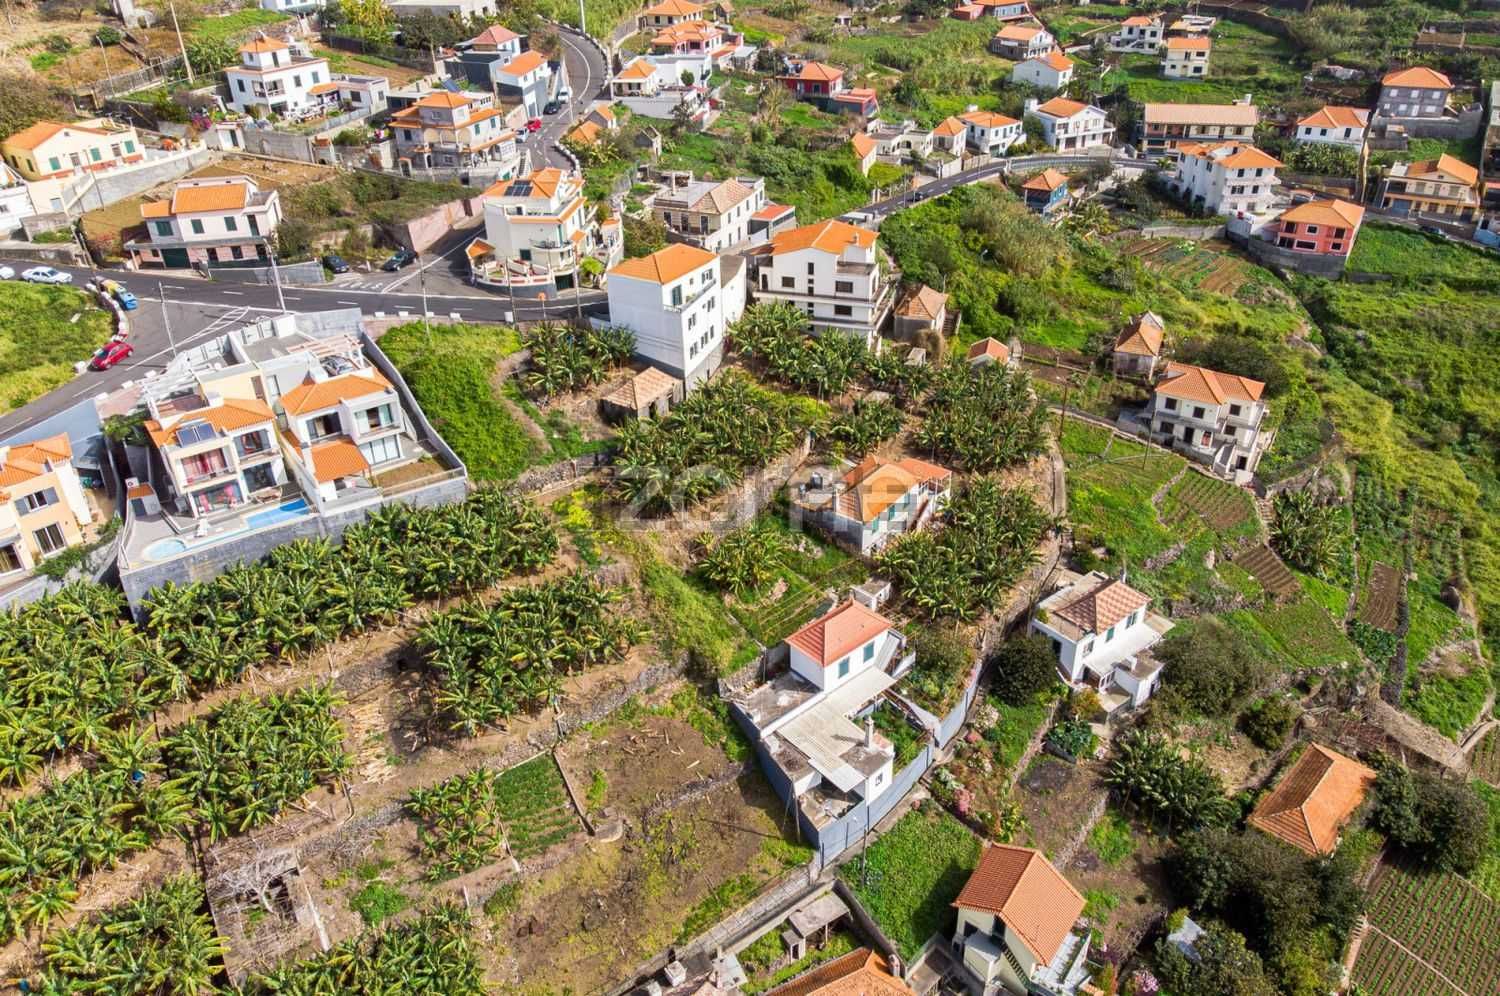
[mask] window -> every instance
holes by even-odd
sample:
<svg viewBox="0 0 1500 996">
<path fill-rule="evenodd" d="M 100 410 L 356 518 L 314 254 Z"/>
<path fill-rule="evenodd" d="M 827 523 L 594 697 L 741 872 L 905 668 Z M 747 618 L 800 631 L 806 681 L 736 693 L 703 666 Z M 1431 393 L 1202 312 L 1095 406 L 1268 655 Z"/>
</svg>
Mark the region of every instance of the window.
<svg viewBox="0 0 1500 996">
<path fill-rule="evenodd" d="M 23 516 L 30 514 L 38 510 L 57 503 L 58 497 L 55 489 L 49 488 L 23 496 L 15 501 L 15 508 L 18 515 Z"/>
<path fill-rule="evenodd" d="M 1195 406 L 1193 410 L 1193 417 L 1197 419 L 1201 419 L 1205 417 L 1205 408 L 1201 406 Z"/>
<path fill-rule="evenodd" d="M 224 219 L 226 231 L 231 232 L 237 231 L 237 220 L 233 217 L 227 217 Z"/>
<path fill-rule="evenodd" d="M 696 325 L 697 314 L 689 314 L 687 322 L 687 329 L 693 329 Z"/>
<path fill-rule="evenodd" d="M 60 160 L 56 157 L 49 157 L 49 167 L 51 171 L 56 172 L 61 170 Z"/>
<path fill-rule="evenodd" d="M 844 678 L 849 674 L 850 662 L 848 656 L 839 661 L 837 674 L 839 678 Z"/>
<path fill-rule="evenodd" d="M 14 544 L 0 547 L 0 574 L 8 574 L 22 569 L 24 565 L 21 560 Z"/>
<path fill-rule="evenodd" d="M 133 140 L 126 140 L 124 143 L 124 148 L 127 155 L 133 154 L 135 150 Z"/>
<path fill-rule="evenodd" d="M 1309 224 L 1306 228 L 1305 232 L 1310 235 L 1314 235 L 1318 233 L 1318 225 Z"/>
<path fill-rule="evenodd" d="M 337 413 L 330 413 L 306 421 L 307 433 L 309 440 L 317 440 L 342 433 L 342 427 Z"/>
<path fill-rule="evenodd" d="M 121 155 L 121 147 L 119 143 L 113 143 L 111 146 L 111 150 L 112 158 L 119 158 Z"/>
<path fill-rule="evenodd" d="M 1093 639 L 1087 639 L 1079 647 L 1079 655 L 1085 657 L 1092 651 L 1093 645 Z"/>
<path fill-rule="evenodd" d="M 202 220 L 198 219 L 192 219 L 190 222 L 192 232 L 195 234 L 202 235 L 205 231 Z"/>
<path fill-rule="evenodd" d="M 1164 407 L 1169 411 L 1176 411 L 1178 407 L 1177 399 L 1169 397 L 1164 399 Z"/>
<path fill-rule="evenodd" d="M 294 87 L 299 88 L 302 86 L 301 78 L 300 74 L 294 74 L 292 79 Z"/>
<path fill-rule="evenodd" d="M 852 316 L 852 307 L 848 305 L 835 305 L 833 310 L 835 315 L 841 317 L 848 317 Z"/>
<path fill-rule="evenodd" d="M 101 161 L 102 157 L 100 149 L 98 147 L 90 148 L 90 158 L 93 162 L 97 162 Z"/>
<path fill-rule="evenodd" d="M 815 276 L 815 264 L 812 262 L 807 262 L 807 276 Z"/>
<path fill-rule="evenodd" d="M 1115 626 L 1110 626 L 1105 635 L 1105 643 L 1112 641 L 1115 635 Z"/>
<path fill-rule="evenodd" d="M 45 556 L 56 552 L 66 547 L 66 542 L 59 525 L 52 524 L 35 531 L 33 534 L 38 547 Z"/>
<path fill-rule="evenodd" d="M 234 260 L 239 260 L 243 259 L 243 251 L 242 247 L 236 245 L 231 247 L 230 248 L 231 255 Z"/>
<path fill-rule="evenodd" d="M 363 443 L 358 447 L 370 465 L 374 466 L 400 458 L 401 454 L 399 436 L 393 435 Z"/>
<path fill-rule="evenodd" d="M 388 403 L 370 408 L 361 413 L 367 430 L 376 430 L 388 427 L 394 424 L 392 406 Z"/>
<path fill-rule="evenodd" d="M 171 222 L 166 221 L 158 221 L 154 223 L 156 234 L 165 237 L 169 237 L 173 234 Z"/>
<path fill-rule="evenodd" d="M 874 640 L 865 645 L 863 652 L 863 661 L 867 662 L 873 659 L 875 648 Z"/>
<path fill-rule="evenodd" d="M 852 281 L 835 281 L 835 292 L 839 294 L 852 294 L 854 289 Z"/>
<path fill-rule="evenodd" d="M 784 288 L 795 288 L 795 277 L 783 276 L 781 279 L 781 286 Z"/>
<path fill-rule="evenodd" d="M 320 75 L 315 69 L 311 74 L 311 83 L 316 84 L 320 82 Z"/>
<path fill-rule="evenodd" d="M 670 294 L 670 298 L 671 306 L 676 307 L 680 307 L 683 300 L 682 285 L 671 287 Z"/>
</svg>

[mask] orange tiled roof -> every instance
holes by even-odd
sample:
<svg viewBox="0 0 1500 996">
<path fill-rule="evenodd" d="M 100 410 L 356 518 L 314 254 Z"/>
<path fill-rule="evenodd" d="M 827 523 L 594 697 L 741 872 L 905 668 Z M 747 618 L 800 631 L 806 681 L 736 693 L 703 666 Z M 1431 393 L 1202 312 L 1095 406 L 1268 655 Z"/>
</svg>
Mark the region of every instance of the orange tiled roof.
<svg viewBox="0 0 1500 996">
<path fill-rule="evenodd" d="M 313 463 L 314 477 L 321 483 L 328 483 L 347 477 L 361 474 L 369 470 L 369 463 L 356 445 L 347 439 L 338 439 L 313 445 L 310 451 Z"/>
<path fill-rule="evenodd" d="M 318 95 L 326 93 L 335 92 L 338 90 L 338 83 L 331 81 L 316 84 L 308 89 L 310 94 Z"/>
<path fill-rule="evenodd" d="M 938 137 L 955 137 L 966 133 L 966 126 L 963 120 L 956 116 L 950 116 L 942 121 L 939 125 L 934 128 L 932 134 Z"/>
<path fill-rule="evenodd" d="M 850 490 L 847 494 L 853 498 L 844 511 L 862 522 L 871 522 L 913 489 L 929 481 L 951 478 L 951 472 L 937 465 L 910 458 L 897 461 L 886 461 L 872 456 L 866 458 L 844 475 L 843 482 Z"/>
<path fill-rule="evenodd" d="M 1147 310 L 1124 327 L 1114 346 L 1114 351 L 1135 355 L 1160 356 L 1164 338 L 1164 325 L 1159 317 Z"/>
<path fill-rule="evenodd" d="M 1390 71 L 1381 80 L 1382 86 L 1402 86 L 1435 89 L 1452 89 L 1452 83 L 1447 75 L 1427 67 L 1418 66 Z"/>
<path fill-rule="evenodd" d="M 284 393 L 280 400 L 283 409 L 291 416 L 330 408 L 342 402 L 389 390 L 389 383 L 377 370 L 370 369 L 362 372 L 345 374 L 322 381 L 308 381 Z"/>
<path fill-rule="evenodd" d="M 972 362 L 983 357 L 989 357 L 1002 364 L 1009 361 L 1010 351 L 1007 345 L 992 337 L 987 337 L 972 345 L 967 354 L 967 359 Z"/>
<path fill-rule="evenodd" d="M 452 109 L 464 107 L 473 99 L 466 95 L 445 90 L 427 95 L 418 100 L 414 106 L 421 107 Z"/>
<path fill-rule="evenodd" d="M 893 626 L 889 620 L 852 600 L 846 600 L 823 616 L 805 625 L 786 639 L 787 643 L 824 667 L 830 666 L 847 654 Z"/>
<path fill-rule="evenodd" d="M 877 238 L 876 232 L 833 219 L 788 230 L 774 237 L 770 245 L 770 250 L 773 255 L 810 248 L 815 248 L 826 253 L 838 255 L 850 244 L 866 249 L 874 244 Z"/>
<path fill-rule="evenodd" d="M 625 66 L 615 78 L 628 80 L 641 79 L 648 79 L 656 73 L 656 66 L 644 57 L 638 57 Z"/>
<path fill-rule="evenodd" d="M 715 253 L 684 243 L 675 243 L 644 257 L 624 260 L 609 271 L 610 275 L 623 276 L 665 285 L 701 268 L 717 259 Z"/>
<path fill-rule="evenodd" d="M 1346 106 L 1327 105 L 1297 122 L 1297 126 L 1336 128 L 1355 128 L 1362 129 L 1366 127 L 1370 111 L 1365 109 Z"/>
<path fill-rule="evenodd" d="M 1280 220 L 1296 223 L 1319 224 L 1334 227 L 1344 227 L 1357 228 L 1360 224 L 1365 210 L 1362 206 L 1337 199 L 1323 199 L 1310 201 L 1296 206 L 1282 213 Z"/>
<path fill-rule="evenodd" d="M 961 120 L 975 125 L 982 128 L 997 128 L 1019 123 L 1016 120 L 1005 115 L 989 111 L 971 111 L 962 115 Z"/>
<path fill-rule="evenodd" d="M 857 133 L 851 137 L 850 143 L 857 159 L 862 160 L 878 149 L 878 142 L 872 137 L 865 133 Z"/>
<path fill-rule="evenodd" d="M 489 44 L 498 46 L 519 38 L 518 34 L 500 25 L 492 25 L 470 40 L 470 44 L 478 45 Z"/>
<path fill-rule="evenodd" d="M 1049 167 L 1038 173 L 1022 184 L 1022 189 L 1035 190 L 1050 192 L 1067 183 L 1067 176 L 1053 168 Z"/>
<path fill-rule="evenodd" d="M 242 178 L 231 182 L 197 185 L 179 185 L 174 191 L 171 199 L 170 210 L 172 214 L 238 210 L 244 208 L 250 201 L 249 181 Z"/>
<path fill-rule="evenodd" d="M 934 320 L 943 312 L 949 299 L 948 295 L 922 284 L 914 293 L 906 298 L 898 308 L 898 313 L 906 317 Z"/>
<path fill-rule="evenodd" d="M 1173 362 L 1168 365 L 1166 376 L 1155 388 L 1157 394 L 1220 405 L 1228 400 L 1259 401 L 1265 385 L 1261 382 L 1236 375 L 1223 373 L 1183 363 Z"/>
<path fill-rule="evenodd" d="M 1084 896 L 1036 849 L 1009 845 L 989 844 L 953 906 L 995 913 L 1010 928 L 1039 962 L 1050 964 L 1085 907 Z"/>
<path fill-rule="evenodd" d="M 170 216 L 171 212 L 170 201 L 153 201 L 143 203 L 140 208 L 142 218 L 147 219 L 165 218 Z"/>
<path fill-rule="evenodd" d="M 269 407 L 257 399 L 238 399 L 226 398 L 219 405 L 197 409 L 178 418 L 165 428 L 158 420 L 148 420 L 143 427 L 156 446 L 176 445 L 178 432 L 183 425 L 198 422 L 205 422 L 220 433 L 234 431 L 274 420 L 275 416 Z"/>
<path fill-rule="evenodd" d="M 1146 103 L 1143 109 L 1143 121 L 1152 124 L 1174 125 L 1178 124 L 1192 125 L 1253 126 L 1258 123 L 1258 108 L 1252 104 L 1200 104 Z"/>
<path fill-rule="evenodd" d="M 516 76 L 520 76 L 535 70 L 546 62 L 543 55 L 535 50 L 531 50 L 523 53 L 512 60 L 501 68 L 502 72 Z"/>
<path fill-rule="evenodd" d="M 47 462 L 57 463 L 72 460 L 71 444 L 65 433 L 28 443 L 10 445 L 0 460 L 0 486 L 9 487 L 23 483 L 47 472 Z"/>
<path fill-rule="evenodd" d="M 1144 26 L 1149 26 L 1158 22 L 1153 18 L 1139 15 L 1135 15 L 1125 19 L 1121 22 L 1122 26 L 1133 26 L 1137 27 Z"/>
<path fill-rule="evenodd" d="M 1056 615 L 1076 625 L 1085 633 L 1103 633 L 1149 603 L 1149 597 L 1117 579 L 1102 580 L 1088 590 L 1078 593 L 1070 601 L 1051 610 Z"/>
<path fill-rule="evenodd" d="M 660 0 L 662 1 L 648 8 L 643 12 L 647 16 L 660 16 L 693 17 L 701 14 L 705 8 L 700 5 L 683 0 Z"/>
<path fill-rule="evenodd" d="M 1050 116 L 1062 118 L 1069 118 L 1087 109 L 1088 105 L 1061 97 L 1055 97 L 1038 106 L 1037 111 Z"/>
<path fill-rule="evenodd" d="M 1272 791 L 1262 798 L 1247 823 L 1311 855 L 1332 853 L 1336 846 L 1339 830 L 1362 801 L 1366 791 L 1377 776 L 1373 770 L 1319 744 L 1310 745 Z"/>
<path fill-rule="evenodd" d="M 633 411 L 637 411 L 665 395 L 674 392 L 680 383 L 677 378 L 653 366 L 652 366 L 635 375 L 614 391 L 603 398 L 605 402 Z"/>
<path fill-rule="evenodd" d="M 822 63 L 809 61 L 803 64 L 800 70 L 786 78 L 814 81 L 832 82 L 843 77 L 845 71 Z"/>
<path fill-rule="evenodd" d="M 1057 49 L 1053 49 L 1038 60 L 1055 71 L 1061 72 L 1074 68 L 1074 62 Z"/>
<path fill-rule="evenodd" d="M 1435 160 L 1427 160 L 1414 162 L 1409 165 L 1406 175 L 1410 177 L 1427 176 L 1437 173 L 1445 173 L 1464 184 L 1473 185 L 1478 179 L 1478 172 L 1476 168 L 1444 152 Z"/>
<path fill-rule="evenodd" d="M 767 204 L 752 214 L 751 219 L 759 221 L 771 221 L 781 217 L 786 213 L 794 209 L 786 205 L 768 202 Z"/>
<path fill-rule="evenodd" d="M 237 50 L 241 53 L 269 53 L 289 49 L 289 44 L 279 39 L 261 37 L 243 45 Z"/>
<path fill-rule="evenodd" d="M 864 947 L 825 963 L 791 980 L 766 994 L 766 996 L 914 996 L 913 991 L 903 982 L 890 974 L 889 965 L 883 957 Z"/>
<path fill-rule="evenodd" d="M 4 139 L 4 144 L 18 149 L 32 150 L 60 132 L 71 126 L 60 123 L 49 121 L 40 121 Z"/>
<path fill-rule="evenodd" d="M 553 197 L 564 178 L 562 171 L 556 167 L 548 167 L 522 176 L 500 181 L 493 185 L 484 192 L 484 196 L 506 196 L 512 186 L 523 181 L 529 182 L 534 193 L 549 199 Z"/>
<path fill-rule="evenodd" d="M 1171 37 L 1166 40 L 1166 46 L 1168 50 L 1176 49 L 1181 50 L 1196 50 L 1209 51 L 1211 47 L 1211 40 L 1205 36 L 1194 36 L 1192 37 Z"/>
<path fill-rule="evenodd" d="M 600 125 L 592 121 L 585 121 L 568 133 L 567 139 L 572 142 L 583 145 L 590 145 L 597 141 L 602 129 Z"/>
<path fill-rule="evenodd" d="M 1029 42 L 1039 34 L 1045 32 L 1045 28 L 1039 25 L 1009 25 L 1002 28 L 996 33 L 995 38 L 1019 42 Z"/>
</svg>

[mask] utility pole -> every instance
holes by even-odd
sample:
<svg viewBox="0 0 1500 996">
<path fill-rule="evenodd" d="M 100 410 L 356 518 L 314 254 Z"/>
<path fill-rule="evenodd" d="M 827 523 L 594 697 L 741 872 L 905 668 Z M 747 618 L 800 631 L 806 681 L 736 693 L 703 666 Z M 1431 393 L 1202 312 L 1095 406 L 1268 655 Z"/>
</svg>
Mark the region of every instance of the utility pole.
<svg viewBox="0 0 1500 996">
<path fill-rule="evenodd" d="M 429 348 L 432 344 L 429 317 L 427 290 L 425 279 L 425 266 L 420 255 L 416 253 L 416 263 L 418 267 L 418 273 L 422 299 L 423 325 Z"/>
<path fill-rule="evenodd" d="M 584 0 L 578 0 L 579 4 L 579 16 L 580 20 L 579 25 L 579 29 L 580 33 L 585 34 L 587 33 L 585 15 L 585 7 Z"/>
<path fill-rule="evenodd" d="M 173 340 L 168 311 L 167 302 L 162 282 L 159 279 L 158 286 L 159 300 L 161 304 L 163 323 L 169 342 L 170 352 L 174 358 L 176 354 L 175 344 Z"/>
<path fill-rule="evenodd" d="M 284 315 L 288 313 L 285 303 L 282 286 L 280 280 L 275 251 L 271 248 L 269 255 L 273 280 L 281 313 Z"/>
<path fill-rule="evenodd" d="M 1062 437 L 1067 410 L 1069 396 L 1073 383 L 1074 377 L 1071 375 L 1065 379 L 1062 403 L 1060 408 L 1057 435 L 1060 445 Z"/>
<path fill-rule="evenodd" d="M 174 31 L 184 63 L 187 80 L 190 85 L 194 83 L 194 72 L 187 54 L 175 9 L 175 3 L 169 0 L 169 7 Z"/>
<path fill-rule="evenodd" d="M 106 73 L 106 79 L 112 78 L 112 75 L 107 54 L 107 49 L 101 37 L 96 34 L 96 40 L 101 48 L 101 52 Z"/>
</svg>

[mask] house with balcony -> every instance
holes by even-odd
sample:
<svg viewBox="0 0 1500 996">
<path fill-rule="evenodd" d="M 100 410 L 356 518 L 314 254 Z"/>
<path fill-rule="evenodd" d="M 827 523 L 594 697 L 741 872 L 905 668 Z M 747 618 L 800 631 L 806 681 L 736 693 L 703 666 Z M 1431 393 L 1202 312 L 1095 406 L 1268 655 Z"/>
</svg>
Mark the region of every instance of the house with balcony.
<svg viewBox="0 0 1500 996">
<path fill-rule="evenodd" d="M 1165 332 L 1163 320 L 1153 312 L 1147 310 L 1127 323 L 1115 341 L 1111 354 L 1111 366 L 1116 375 L 1141 378 L 1149 382 L 1153 380 L 1162 361 Z"/>
<path fill-rule="evenodd" d="M 635 114 L 651 118 L 668 119 L 673 118 L 679 106 L 687 106 L 693 127 L 701 129 L 711 124 L 716 112 L 709 103 L 707 89 L 703 82 L 712 72 L 712 61 L 705 55 L 645 56 L 634 59 L 610 80 L 612 99 L 623 104 Z M 682 83 L 684 72 L 698 82 L 687 84 Z"/>
<path fill-rule="evenodd" d="M 959 116 L 966 128 L 966 145 L 981 155 L 1003 156 L 1011 146 L 1025 139 L 1021 121 L 996 112 L 972 109 Z"/>
<path fill-rule="evenodd" d="M 878 233 L 834 219 L 782 231 L 750 254 L 754 295 L 757 299 L 786 301 L 805 313 L 813 334 L 836 332 L 856 336 L 872 349 L 893 308 L 898 283 L 877 243 Z"/>
<path fill-rule="evenodd" d="M 1055 37 L 1039 24 L 1017 24 L 1004 26 L 993 36 L 989 44 L 990 51 L 1004 58 L 1016 61 L 1037 58 L 1055 50 L 1057 46 Z"/>
<path fill-rule="evenodd" d="M 1293 135 L 1297 142 L 1313 144 L 1333 144 L 1347 147 L 1357 150 L 1363 147 L 1368 129 L 1370 113 L 1367 109 L 1343 106 L 1326 105 L 1317 111 L 1297 121 Z"/>
<path fill-rule="evenodd" d="M 1388 72 L 1382 79 L 1376 109 L 1377 117 L 1391 119 L 1440 119 L 1447 115 L 1454 88 L 1450 78 L 1445 74 L 1427 67 L 1417 66 Z"/>
<path fill-rule="evenodd" d="M 635 333 L 635 354 L 684 384 L 689 391 L 714 374 L 723 361 L 726 327 L 742 313 L 744 297 L 743 268 L 711 252 L 688 243 L 674 243 L 648 256 L 619 261 L 608 273 L 609 322 Z"/>
<path fill-rule="evenodd" d="M 1141 418 L 1151 439 L 1211 468 L 1214 473 L 1238 484 L 1249 482 L 1270 439 L 1261 426 L 1268 407 L 1263 399 L 1265 385 L 1252 379 L 1176 362 L 1168 362 L 1164 376 L 1154 385 L 1152 397 Z"/>
<path fill-rule="evenodd" d="M 137 266 L 184 268 L 200 265 L 264 265 L 269 258 L 271 241 L 283 216 L 277 190 L 262 191 L 248 176 L 229 176 L 178 180 L 170 199 L 143 203 L 140 209 L 148 238 L 128 241 L 122 246 Z"/>
<path fill-rule="evenodd" d="M 954 9 L 952 14 L 955 18 L 965 20 L 978 20 L 984 18 L 992 18 L 1005 22 L 1030 20 L 1033 16 L 1029 3 L 1024 0 L 968 0 Z"/>
<path fill-rule="evenodd" d="M 43 120 L 0 140 L 0 153 L 9 167 L 27 181 L 64 180 L 92 173 L 99 173 L 144 160 L 146 150 L 134 128 L 118 126 L 108 118 L 95 118 L 72 123 Z"/>
<path fill-rule="evenodd" d="M 497 106 L 493 93 L 473 91 L 455 92 L 440 90 L 426 95 L 391 115 L 390 126 L 394 138 L 397 161 L 413 168 L 443 167 L 456 168 L 488 163 L 515 166 L 520 162 L 516 134 L 506 123 L 505 111 Z"/>
<path fill-rule="evenodd" d="M 623 239 L 619 225 L 602 225 L 584 197 L 582 178 L 550 167 L 493 184 L 482 196 L 486 234 L 470 243 L 467 252 L 473 276 L 480 283 L 507 288 L 515 294 L 553 297 L 558 291 L 578 288 L 581 262 L 592 257 L 608 268 L 623 258 Z"/>
<path fill-rule="evenodd" d="M 1258 110 L 1247 96 L 1244 100 L 1228 104 L 1145 103 L 1140 128 L 1141 151 L 1147 156 L 1175 156 L 1179 146 L 1229 141 L 1253 142 L 1255 129 L 1259 121 Z"/>
<path fill-rule="evenodd" d="M 1444 152 L 1437 159 L 1397 163 L 1390 168 L 1380 184 L 1376 200 L 1382 210 L 1403 217 L 1431 217 L 1435 220 L 1447 222 L 1473 222 L 1480 214 L 1481 188 L 1478 169 Z"/>
<path fill-rule="evenodd" d="M 517 103 L 524 108 L 528 118 L 540 118 L 543 109 L 553 95 L 553 70 L 547 59 L 539 52 L 533 50 L 524 52 L 503 63 L 497 62 L 492 68 L 492 78 L 496 94 L 507 103 Z"/>
<path fill-rule="evenodd" d="M 854 113 L 866 118 L 874 116 L 878 111 L 878 99 L 874 90 L 867 88 L 851 88 L 846 85 L 844 70 L 819 62 L 790 62 L 787 72 L 777 79 L 800 100 L 811 103 L 827 112 Z"/>
<path fill-rule="evenodd" d="M 97 517 L 73 465 L 73 449 L 66 433 L 26 443 L 0 445 L 0 586 L 21 578 L 40 562 L 86 541 L 85 531 Z"/>
<path fill-rule="evenodd" d="M 855 806 L 871 803 L 892 787 L 895 748 L 889 739 L 875 729 L 872 713 L 913 662 L 905 637 L 890 620 L 852 598 L 839 604 L 790 635 L 784 643 L 785 661 L 766 682 L 730 696 L 731 708 L 753 742 L 762 766 L 778 794 L 816 828 Z"/>
<path fill-rule="evenodd" d="M 410 436 L 402 406 L 391 383 L 377 370 L 369 367 L 333 374 L 320 366 L 309 371 L 307 379 L 281 395 L 277 408 L 282 427 L 282 447 L 304 483 L 314 482 L 320 500 L 333 501 L 348 489 L 364 486 L 368 475 L 410 461 L 411 455 L 406 444 Z"/>
<path fill-rule="evenodd" d="M 496 71 L 509 64 L 526 51 L 526 38 L 500 25 L 492 25 L 474 37 L 458 44 L 446 61 L 449 77 L 466 82 L 471 86 L 493 91 L 496 81 Z"/>
<path fill-rule="evenodd" d="M 922 530 L 945 507 L 951 495 L 952 471 L 916 458 L 885 460 L 871 455 L 835 478 L 817 476 L 797 489 L 793 499 L 794 512 L 800 520 L 812 524 L 845 549 L 864 557 L 873 557 L 895 538 Z"/>
<path fill-rule="evenodd" d="M 1312 200 L 1289 208 L 1276 218 L 1269 234 L 1271 239 L 1279 248 L 1314 257 L 1347 259 L 1354 245 L 1365 210 L 1362 206 L 1335 198 Z"/>
<path fill-rule="evenodd" d="M 1279 179 L 1275 173 L 1283 164 L 1251 144 L 1226 142 L 1203 145 L 1185 145 L 1180 147 L 1176 169 L 1168 182 L 1168 189 L 1189 204 L 1211 213 L 1233 218 L 1253 218 L 1271 211 L 1277 204 Z"/>
<path fill-rule="evenodd" d="M 8 164 L 0 159 L 0 238 L 11 237 L 20 230 L 25 219 L 35 215 L 40 212 L 32 196 L 32 185 Z"/>
<path fill-rule="evenodd" d="M 1006 993 L 1018 995 L 1078 996 L 1091 976 L 1086 964 L 1091 933 L 1081 921 L 1086 902 L 1081 893 L 1035 848 L 987 843 L 978 863 L 953 904 L 958 913 L 951 943 L 951 961 L 960 967 L 970 990 L 988 996 Z"/>
<path fill-rule="evenodd" d="M 751 217 L 767 204 L 764 180 L 758 177 L 738 177 L 720 181 L 695 179 L 693 172 L 668 172 L 664 184 L 651 203 L 651 216 L 667 227 L 671 237 L 714 253 L 720 253 L 749 240 Z"/>
<path fill-rule="evenodd" d="M 1027 58 L 1013 67 L 1010 78 L 1012 83 L 1023 83 L 1044 91 L 1055 91 L 1063 89 L 1071 83 L 1074 76 L 1075 66 L 1073 61 L 1056 48 L 1041 55 Z"/>
<path fill-rule="evenodd" d="M 297 120 L 318 112 L 318 102 L 311 90 L 333 79 L 327 58 L 312 57 L 299 42 L 296 48 L 285 40 L 261 36 L 238 48 L 241 63 L 225 70 L 229 106 L 240 113 L 250 114 L 257 105 L 273 115 Z"/>
<path fill-rule="evenodd" d="M 1212 44 L 1208 35 L 1198 36 L 1175 36 L 1167 38 L 1162 48 L 1162 75 L 1169 79 L 1198 79 L 1207 77 Z"/>
<path fill-rule="evenodd" d="M 1021 193 L 1026 206 L 1044 217 L 1050 217 L 1065 208 L 1068 202 L 1068 177 L 1056 169 L 1049 167 L 1040 171 L 1021 184 Z"/>
<path fill-rule="evenodd" d="M 229 398 L 211 390 L 162 401 L 148 400 L 149 419 L 144 426 L 162 468 L 165 488 L 156 495 L 182 514 L 198 519 L 267 496 L 278 496 L 289 479 L 278 436 L 277 417 L 265 401 L 253 397 Z"/>
<path fill-rule="evenodd" d="M 1119 28 L 1108 36 L 1106 46 L 1109 52 L 1156 55 L 1161 47 L 1165 36 L 1165 28 L 1163 20 L 1158 15 L 1135 15 L 1122 20 Z"/>
<path fill-rule="evenodd" d="M 707 7 L 684 0 L 662 0 L 646 8 L 639 16 L 638 28 L 643 31 L 659 29 L 690 21 L 703 20 Z"/>
<path fill-rule="evenodd" d="M 1055 97 L 1041 104 L 1034 98 L 1025 101 L 1025 116 L 1036 119 L 1042 126 L 1044 143 L 1055 152 L 1085 151 L 1092 148 L 1108 148 L 1113 142 L 1115 129 L 1104 110 L 1096 106 L 1060 97 Z"/>
<path fill-rule="evenodd" d="M 656 55 L 679 55 L 692 54 L 712 57 L 722 52 L 725 56 L 736 47 L 737 41 L 733 40 L 723 28 L 711 22 L 700 20 L 682 22 L 657 30 L 651 41 L 651 50 Z"/>
<path fill-rule="evenodd" d="M 1146 702 L 1158 686 L 1162 665 L 1148 653 L 1173 626 L 1168 619 L 1150 610 L 1150 597 L 1098 571 L 1082 575 L 1064 571 L 1055 589 L 1038 604 L 1030 623 L 1029 630 L 1050 640 L 1062 679 L 1073 689 L 1089 688 L 1097 692 L 1106 716 L 1112 718 L 1121 710 L 1136 709 Z"/>
</svg>

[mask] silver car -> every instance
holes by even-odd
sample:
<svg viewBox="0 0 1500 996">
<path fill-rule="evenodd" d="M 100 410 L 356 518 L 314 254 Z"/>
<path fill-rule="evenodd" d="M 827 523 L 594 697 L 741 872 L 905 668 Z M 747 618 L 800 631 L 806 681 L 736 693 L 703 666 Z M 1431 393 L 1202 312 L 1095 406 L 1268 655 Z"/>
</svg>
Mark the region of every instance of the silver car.
<svg viewBox="0 0 1500 996">
<path fill-rule="evenodd" d="M 44 266 L 38 266 L 25 271 L 22 275 L 22 279 L 29 282 L 47 284 L 70 284 L 72 280 L 72 274 Z"/>
</svg>

